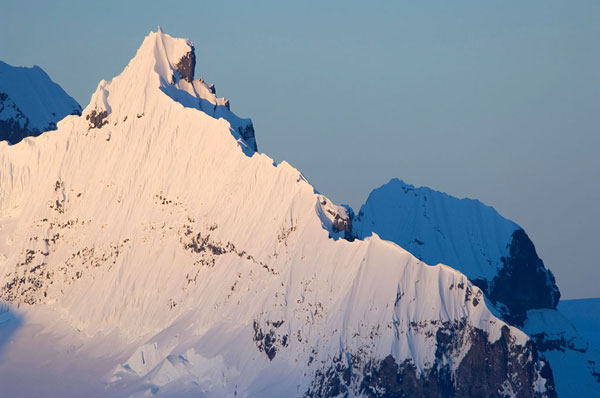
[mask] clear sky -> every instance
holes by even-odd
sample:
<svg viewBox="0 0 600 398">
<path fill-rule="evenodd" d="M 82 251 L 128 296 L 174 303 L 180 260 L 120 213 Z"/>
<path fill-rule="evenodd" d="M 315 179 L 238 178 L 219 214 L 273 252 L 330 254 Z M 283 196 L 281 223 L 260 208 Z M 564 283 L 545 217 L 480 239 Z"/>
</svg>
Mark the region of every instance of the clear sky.
<svg viewBox="0 0 600 398">
<path fill-rule="evenodd" d="M 2 0 L 0 7 L 0 59 L 14 65 L 39 65 L 85 107 L 98 82 L 119 74 L 149 31 L 160 25 L 167 34 L 191 39 L 197 48 L 197 75 L 216 85 L 217 93 L 230 99 L 234 113 L 254 120 L 259 149 L 279 161 L 286 160 L 301 170 L 317 189 L 337 202 L 359 208 L 371 190 L 395 176 L 415 185 L 425 185 L 457 196 L 478 198 L 525 228 L 548 267 L 554 271 L 564 298 L 599 297 L 600 289 L 600 177 L 600 1 L 589 0 L 379 2 L 327 1 L 282 2 L 278 1 L 211 2 L 199 1 L 50 1 Z"/>
</svg>

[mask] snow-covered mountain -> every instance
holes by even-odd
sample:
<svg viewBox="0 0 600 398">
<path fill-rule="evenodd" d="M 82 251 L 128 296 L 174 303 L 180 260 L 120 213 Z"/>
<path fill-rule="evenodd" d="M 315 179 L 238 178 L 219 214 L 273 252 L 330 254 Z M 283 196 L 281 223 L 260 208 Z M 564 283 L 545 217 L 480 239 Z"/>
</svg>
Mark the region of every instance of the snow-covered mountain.
<svg viewBox="0 0 600 398">
<path fill-rule="evenodd" d="M 0 61 L 0 141 L 6 140 L 14 144 L 29 136 L 37 136 L 43 132 L 56 129 L 57 123 L 67 115 L 81 115 L 81 106 L 57 84 L 38 66 L 30 68 L 12 66 Z"/>
<path fill-rule="evenodd" d="M 505 318 L 513 323 L 522 324 L 529 309 L 556 308 L 560 295 L 552 272 L 546 269 L 533 244 L 523 229 L 513 222 L 504 218 L 494 209 L 477 200 L 461 199 L 424 187 L 416 187 L 393 178 L 390 182 L 372 191 L 353 224 L 353 228 L 359 237 L 363 238 L 376 232 L 381 238 L 395 242 L 423 261 L 430 264 L 444 263 L 464 273 L 475 284 L 483 290 L 488 298 L 502 311 Z"/>
<path fill-rule="evenodd" d="M 464 273 L 472 283 L 481 288 L 503 319 L 519 327 L 534 339 L 538 348 L 549 361 L 554 373 L 557 390 L 560 397 L 584 397 L 592 392 L 600 397 L 600 356 L 576 330 L 568 319 L 556 310 L 560 294 L 551 271 L 545 268 L 532 243 L 523 229 L 515 223 L 502 217 L 496 210 L 476 200 L 455 198 L 447 194 L 424 187 L 416 187 L 394 178 L 388 183 L 372 191 L 359 213 L 351 222 L 353 235 L 363 239 L 374 234 L 398 244 L 423 261 L 430 264 L 444 263 Z"/>
<path fill-rule="evenodd" d="M 81 116 L 69 116 L 58 123 L 58 130 L 16 145 L 0 144 L 0 298 L 4 300 L 0 331 L 0 379 L 4 391 L 24 395 L 40 390 L 53 396 L 358 397 L 555 397 L 552 370 L 527 334 L 496 317 L 480 289 L 458 270 L 442 264 L 431 266 L 376 233 L 353 240 L 351 212 L 317 193 L 297 169 L 258 153 L 251 121 L 234 116 L 227 101 L 215 96 L 213 87 L 193 78 L 195 55 L 191 42 L 171 37 L 159 30 L 148 35 L 123 73 L 108 82 L 101 82 Z M 74 383 L 51 382 L 56 372 Z"/>
</svg>

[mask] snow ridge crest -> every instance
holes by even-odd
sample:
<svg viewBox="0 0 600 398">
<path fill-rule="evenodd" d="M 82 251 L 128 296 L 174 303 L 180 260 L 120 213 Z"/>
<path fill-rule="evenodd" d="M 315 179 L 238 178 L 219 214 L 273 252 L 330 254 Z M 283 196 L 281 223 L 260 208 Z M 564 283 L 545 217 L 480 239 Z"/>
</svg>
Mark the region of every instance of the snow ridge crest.
<svg viewBox="0 0 600 398">
<path fill-rule="evenodd" d="M 196 61 L 195 47 L 189 39 L 175 38 L 165 33 L 159 26 L 156 32 L 149 32 L 134 57 L 121 74 L 109 81 L 101 81 L 91 99 L 90 103 L 82 113 L 89 122 L 89 128 L 101 128 L 107 124 L 117 124 L 133 117 L 141 118 L 157 109 L 172 106 L 174 102 L 183 107 L 196 109 L 216 119 L 222 118 L 229 122 L 233 134 L 243 146 L 246 154 L 250 155 L 258 150 L 251 120 L 237 116 L 231 111 L 228 99 L 217 97 L 214 84 L 208 84 L 201 78 L 194 80 Z"/>
</svg>

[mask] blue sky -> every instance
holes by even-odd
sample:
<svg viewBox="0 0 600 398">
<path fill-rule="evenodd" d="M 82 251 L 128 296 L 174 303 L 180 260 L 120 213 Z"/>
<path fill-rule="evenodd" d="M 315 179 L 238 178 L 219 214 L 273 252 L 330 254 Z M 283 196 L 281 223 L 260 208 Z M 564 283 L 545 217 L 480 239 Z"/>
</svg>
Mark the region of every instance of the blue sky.
<svg viewBox="0 0 600 398">
<path fill-rule="evenodd" d="M 115 77 L 133 56 L 145 35 L 159 25 L 170 35 L 190 38 L 197 48 L 197 75 L 216 85 L 217 93 L 230 99 L 233 112 L 254 120 L 259 149 L 279 161 L 286 160 L 301 170 L 317 189 L 339 203 L 349 203 L 357 210 L 371 190 L 395 176 L 415 185 L 424 185 L 461 197 L 478 198 L 525 228 L 548 267 L 554 271 L 564 298 L 600 297 L 600 266 L 596 250 L 600 237 L 600 4 L 597 0 L 572 2 L 549 0 L 517 1 L 343 2 L 220 2 L 180 1 L 173 3 L 145 1 L 3 1 L 0 21 L 4 33 L 0 43 L 0 59 L 14 65 L 39 65 L 85 107 L 99 80 Z"/>
</svg>

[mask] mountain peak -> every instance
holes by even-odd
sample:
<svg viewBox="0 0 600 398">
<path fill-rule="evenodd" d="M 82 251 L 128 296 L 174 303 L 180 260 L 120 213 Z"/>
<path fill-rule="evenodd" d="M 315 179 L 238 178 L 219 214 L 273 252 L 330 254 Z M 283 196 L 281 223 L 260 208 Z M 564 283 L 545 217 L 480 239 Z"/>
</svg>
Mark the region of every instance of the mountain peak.
<svg viewBox="0 0 600 398">
<path fill-rule="evenodd" d="M 139 57 L 143 59 L 142 65 L 148 66 L 147 61 L 155 60 L 154 71 L 162 78 L 168 81 L 173 81 L 178 78 L 173 74 L 178 71 L 181 76 L 178 76 L 190 82 L 193 80 L 195 64 L 195 53 L 193 44 L 189 39 L 175 38 L 165 33 L 159 26 L 157 32 L 152 32 L 146 37 L 134 59 Z M 193 62 L 188 62 L 191 58 Z"/>
<path fill-rule="evenodd" d="M 196 57 L 194 45 L 189 39 L 174 38 L 163 31 L 159 26 L 156 32 L 149 32 L 134 57 L 121 74 L 110 81 L 101 81 L 88 106 L 83 113 L 89 123 L 89 128 L 100 128 L 109 123 L 118 123 L 129 117 L 138 117 L 151 112 L 157 107 L 167 106 L 174 101 L 187 108 L 194 108 L 214 118 L 222 118 L 228 121 L 234 136 L 243 142 L 246 152 L 250 155 L 257 150 L 253 126 L 250 119 L 241 118 L 231 113 L 228 99 L 216 97 L 215 85 L 206 83 L 203 78 L 194 80 Z"/>
</svg>

